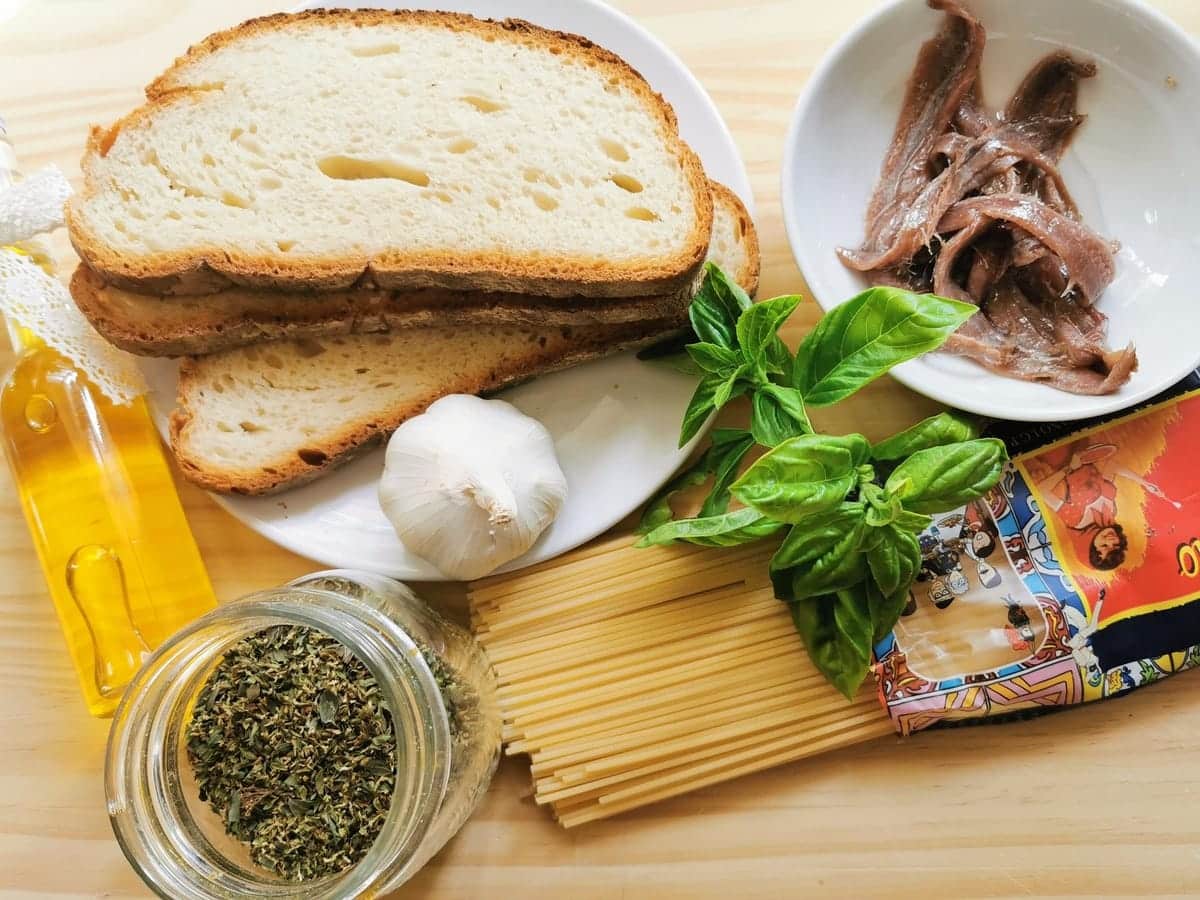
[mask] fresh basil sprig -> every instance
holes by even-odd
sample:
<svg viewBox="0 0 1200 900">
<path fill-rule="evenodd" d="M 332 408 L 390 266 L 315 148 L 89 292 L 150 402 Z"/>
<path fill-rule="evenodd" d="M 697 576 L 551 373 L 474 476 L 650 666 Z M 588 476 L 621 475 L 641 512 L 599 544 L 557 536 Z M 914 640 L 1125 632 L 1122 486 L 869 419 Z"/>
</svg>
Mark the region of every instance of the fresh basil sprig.
<svg viewBox="0 0 1200 900">
<path fill-rule="evenodd" d="M 746 362 L 754 366 L 757 384 L 767 384 L 769 375 L 786 375 L 792 360 L 790 353 L 778 335 L 778 331 L 800 304 L 801 298 L 796 295 L 785 295 L 750 306 L 739 315 L 735 328 L 738 346 Z"/>
<path fill-rule="evenodd" d="M 710 417 L 734 398 L 752 392 L 756 410 L 751 424 L 756 440 L 770 446 L 787 437 L 811 430 L 800 393 L 785 383 L 794 365 L 792 356 L 777 332 L 802 300 L 797 296 L 784 296 L 757 304 L 718 267 L 708 262 L 703 282 L 688 311 L 693 330 L 700 340 L 685 349 L 692 365 L 704 373 L 683 418 L 679 446 L 685 446 L 698 434 Z"/>
<path fill-rule="evenodd" d="M 873 446 L 860 434 L 833 436 L 814 433 L 806 409 L 842 401 L 901 363 L 937 348 L 977 309 L 957 301 L 885 287 L 869 289 L 826 315 L 792 356 L 777 333 L 801 301 L 790 295 L 756 304 L 716 266 L 708 264 L 702 286 L 689 310 L 697 341 L 685 348 L 688 367 L 702 378 L 682 423 L 680 446 L 698 434 L 711 415 L 736 396 L 751 395 L 751 430 L 715 430 L 710 449 L 695 465 L 678 476 L 648 508 L 642 520 L 640 547 L 683 541 L 711 547 L 737 546 L 787 531 L 769 566 L 776 595 L 790 605 L 793 619 L 815 665 L 848 698 L 857 691 L 869 670 L 873 646 L 895 627 L 922 562 L 918 534 L 930 524 L 932 514 L 958 507 L 982 495 L 999 480 L 1006 455 L 1001 441 L 979 438 L 979 424 L 954 412 L 942 413 Z M 708 483 L 711 487 L 697 517 L 675 519 L 669 502 L 682 490 Z M 755 444 L 769 450 L 747 467 Z"/>
</svg>

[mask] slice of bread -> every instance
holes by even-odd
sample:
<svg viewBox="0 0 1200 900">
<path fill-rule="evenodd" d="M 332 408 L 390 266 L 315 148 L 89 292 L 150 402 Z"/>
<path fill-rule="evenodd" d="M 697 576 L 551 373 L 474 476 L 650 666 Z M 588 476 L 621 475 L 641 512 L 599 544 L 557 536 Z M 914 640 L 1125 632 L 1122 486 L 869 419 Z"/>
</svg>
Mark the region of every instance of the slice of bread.
<svg viewBox="0 0 1200 900">
<path fill-rule="evenodd" d="M 171 417 L 171 445 L 184 476 L 201 487 L 221 493 L 263 494 L 309 482 L 388 437 L 394 429 L 441 397 L 455 393 L 486 394 L 533 377 L 627 349 L 646 345 L 677 332 L 685 323 L 678 320 L 585 328 L 531 329 L 514 326 L 450 327 L 407 329 L 380 334 L 269 343 L 184 361 L 180 372 L 178 407 Z"/>
<path fill-rule="evenodd" d="M 141 294 L 106 285 L 94 271 L 80 265 L 72 279 L 71 292 L 79 308 L 102 335 L 118 347 L 143 356 L 174 356 L 206 354 L 262 341 L 384 331 L 401 327 L 444 325 L 515 324 L 542 326 L 612 324 L 676 318 L 690 299 L 691 290 L 676 296 L 618 299 L 577 298 L 551 299 L 528 295 L 463 293 L 436 289 L 412 292 L 360 288 L 345 291 L 292 294 L 238 287 L 201 297 L 164 297 Z M 752 294 L 757 285 L 758 252 L 753 223 L 738 197 L 724 185 L 710 183 L 715 212 L 710 252 Z"/>
<path fill-rule="evenodd" d="M 186 478 L 219 493 L 264 494 L 310 481 L 385 438 L 405 420 L 419 413 L 439 397 L 454 393 L 488 393 L 528 378 L 668 337 L 686 327 L 686 306 L 679 306 L 669 319 L 616 325 L 537 327 L 502 325 L 398 329 L 387 333 L 273 342 L 185 360 L 181 367 L 177 406 L 171 420 L 172 448 Z M 709 256 L 753 294 L 759 282 L 759 245 L 750 217 L 739 217 L 713 241 Z"/>
<path fill-rule="evenodd" d="M 92 270 L 80 265 L 69 286 L 76 303 L 95 329 L 113 345 L 137 355 L 178 357 L 209 354 L 267 341 L 372 333 L 410 327 L 522 324 L 559 325 L 617 324 L 669 317 L 689 301 L 691 290 L 675 297 L 589 299 L 585 302 L 520 294 L 487 294 L 436 289 L 396 292 L 362 288 L 301 294 L 234 288 L 210 296 L 159 298 L 105 285 Z"/>
<path fill-rule="evenodd" d="M 679 136 L 674 112 L 626 62 L 584 39 L 513 20 L 493 22 L 449 12 L 364 10 L 315 10 L 256 19 L 203 40 L 146 89 L 147 103 L 107 129 L 94 129 L 83 161 L 84 185 L 66 212 L 71 238 L 81 258 L 107 282 L 149 293 L 205 293 L 234 284 L 285 290 L 341 290 L 360 283 L 395 291 L 439 288 L 562 296 L 668 296 L 686 289 L 705 258 L 713 210 L 700 162 Z"/>
<path fill-rule="evenodd" d="M 760 247 L 756 227 L 748 210 L 737 194 L 726 186 L 714 181 L 708 181 L 714 207 L 713 226 L 710 243 L 706 259 L 714 262 L 733 278 L 752 298 L 758 291 L 761 264 Z M 698 284 L 693 284 L 689 293 L 693 295 Z"/>
</svg>

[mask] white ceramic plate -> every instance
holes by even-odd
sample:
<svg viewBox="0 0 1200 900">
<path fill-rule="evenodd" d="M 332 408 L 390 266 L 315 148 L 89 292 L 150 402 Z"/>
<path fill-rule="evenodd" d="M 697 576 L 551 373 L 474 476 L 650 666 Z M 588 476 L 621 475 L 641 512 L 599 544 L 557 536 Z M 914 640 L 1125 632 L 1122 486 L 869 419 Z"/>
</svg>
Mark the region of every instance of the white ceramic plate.
<svg viewBox="0 0 1200 900">
<path fill-rule="evenodd" d="M 686 458 L 689 449 L 677 449 L 678 427 L 695 381 L 625 355 L 541 378 L 500 395 L 548 427 L 569 485 L 569 497 L 560 515 L 530 552 L 507 568 L 516 568 L 555 557 L 608 529 L 646 501 Z M 330 566 L 364 568 L 407 579 L 439 580 L 437 570 L 406 552 L 378 507 L 376 491 L 384 455 L 381 449 L 308 486 L 267 498 L 214 497 L 237 519 L 281 546 Z M 626 16 L 595 0 L 451 0 L 424 3 L 407 1 L 369 5 L 447 9 L 493 18 L 522 18 L 544 26 L 581 34 L 624 57 L 675 107 L 683 136 L 701 157 L 709 176 L 731 187 L 752 208 L 749 182 L 731 136 L 708 95 L 677 57 L 660 42 Z M 143 365 L 152 389 L 151 404 L 162 429 L 175 397 L 176 364 L 149 360 Z"/>
<path fill-rule="evenodd" d="M 1089 225 L 1121 242 L 1117 279 L 1100 300 L 1099 308 L 1109 315 L 1112 346 L 1136 342 L 1142 367 L 1120 393 L 1106 397 L 1082 397 L 992 374 L 970 361 L 940 353 L 902 365 L 894 373 L 907 386 L 944 403 L 984 415 L 1028 421 L 1072 420 L 1120 410 L 1173 385 L 1200 364 L 1200 345 L 1192 326 L 1199 321 L 1195 290 L 1200 281 L 1200 233 L 1196 185 L 1200 182 L 1200 56 L 1190 38 L 1162 15 L 1133 0 L 969 0 L 989 32 L 982 76 L 989 106 L 1001 106 L 1033 63 L 1060 46 L 1098 62 L 1099 76 L 1084 83 L 1080 107 L 1089 117 L 1064 161 L 1063 173 Z M 861 244 L 864 212 L 896 123 L 903 92 L 921 44 L 940 28 L 942 14 L 929 10 L 923 0 L 892 0 L 855 28 L 835 46 L 808 84 L 796 110 L 785 150 L 781 187 L 785 223 L 793 253 L 820 305 L 827 310 L 864 289 L 864 279 L 841 265 L 834 248 Z"/>
</svg>

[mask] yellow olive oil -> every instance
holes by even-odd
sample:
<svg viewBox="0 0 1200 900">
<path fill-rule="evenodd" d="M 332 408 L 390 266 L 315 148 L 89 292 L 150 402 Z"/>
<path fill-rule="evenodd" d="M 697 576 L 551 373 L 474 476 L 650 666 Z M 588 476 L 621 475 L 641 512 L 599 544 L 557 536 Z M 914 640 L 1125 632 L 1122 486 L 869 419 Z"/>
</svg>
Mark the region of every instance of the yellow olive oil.
<svg viewBox="0 0 1200 900">
<path fill-rule="evenodd" d="M 126 407 L 111 403 L 57 352 L 36 344 L 20 354 L 13 372 L 0 390 L 0 410 L 4 447 L 43 571 L 64 631 L 89 711 L 96 716 L 110 715 L 145 655 L 173 633 L 216 605 L 212 588 L 184 514 L 156 432 L 142 399 Z"/>
<path fill-rule="evenodd" d="M 156 431 L 143 399 L 126 406 L 111 403 L 71 362 L 23 328 L 9 328 L 16 356 L 15 366 L 0 388 L 0 431 L 26 520 L 91 714 L 110 716 L 144 657 L 170 635 L 216 605 L 214 594 L 184 513 Z M 12 158 L 0 122 L 0 165 L 0 190 L 15 173 L 4 163 Z M 33 257 L 49 272 L 49 259 Z"/>
</svg>

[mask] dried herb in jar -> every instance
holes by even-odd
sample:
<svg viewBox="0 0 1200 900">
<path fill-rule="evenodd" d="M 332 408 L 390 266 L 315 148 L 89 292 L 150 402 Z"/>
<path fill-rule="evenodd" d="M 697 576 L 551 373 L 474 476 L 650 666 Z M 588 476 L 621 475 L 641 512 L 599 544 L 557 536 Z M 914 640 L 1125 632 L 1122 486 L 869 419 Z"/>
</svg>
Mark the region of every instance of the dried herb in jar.
<svg viewBox="0 0 1200 900">
<path fill-rule="evenodd" d="M 392 718 L 372 673 L 356 656 L 326 633 L 300 626 L 274 626 L 242 640 L 227 652 L 200 691 L 187 733 L 187 752 L 202 799 L 222 818 L 228 834 L 247 843 L 253 862 L 292 880 L 311 880 L 344 871 L 363 857 L 379 833 L 389 809 L 396 778 L 396 740 Z"/>
<path fill-rule="evenodd" d="M 476 776 L 472 774 L 478 766 L 493 767 L 490 751 L 479 752 L 480 745 L 493 746 L 484 736 L 491 731 L 479 692 L 469 677 L 464 677 L 458 666 L 470 665 L 467 653 L 444 639 L 429 641 L 419 636 L 424 631 L 426 638 L 442 629 L 435 627 L 431 629 L 408 629 L 418 651 L 432 674 L 448 721 L 450 741 L 449 789 L 452 794 L 459 789 L 463 779 L 473 780 Z M 380 608 L 386 608 L 387 600 L 366 584 L 333 573 L 303 582 L 303 588 L 326 590 Z M 498 747 L 498 731 L 493 741 Z"/>
<path fill-rule="evenodd" d="M 465 763 L 472 738 L 468 726 L 468 720 L 478 717 L 479 696 L 475 689 L 462 679 L 439 651 L 421 639 L 414 637 L 414 643 L 433 676 L 447 716 L 451 745 L 451 780 L 455 779 Z M 366 586 L 350 579 L 331 576 L 306 582 L 305 587 L 328 590 L 362 602 L 371 602 L 376 598 Z"/>
<path fill-rule="evenodd" d="M 433 676 L 446 711 L 451 738 L 456 739 L 460 736 L 463 728 L 459 708 L 453 698 L 462 688 L 454 673 L 434 650 L 420 641 L 414 641 Z"/>
</svg>

